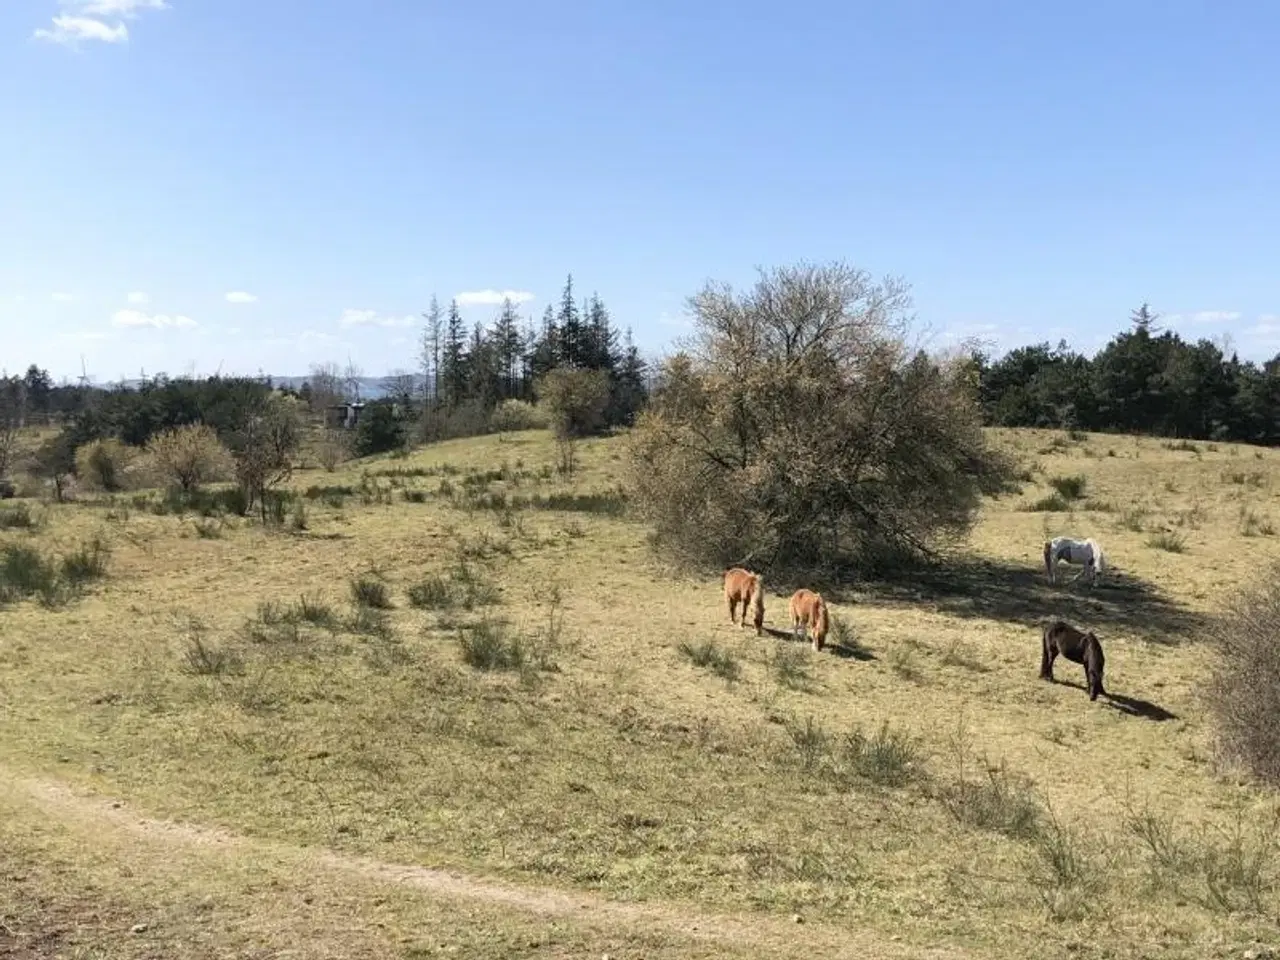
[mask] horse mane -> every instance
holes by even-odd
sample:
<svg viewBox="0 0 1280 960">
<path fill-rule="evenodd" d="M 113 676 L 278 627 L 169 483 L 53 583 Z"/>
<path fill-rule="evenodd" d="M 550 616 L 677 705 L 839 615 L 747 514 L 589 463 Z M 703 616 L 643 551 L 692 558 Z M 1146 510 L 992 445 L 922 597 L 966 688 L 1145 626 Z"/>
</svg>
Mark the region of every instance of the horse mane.
<svg viewBox="0 0 1280 960">
<path fill-rule="evenodd" d="M 825 637 L 829 627 L 827 606 L 824 599 L 819 595 L 817 599 L 815 615 L 815 630 L 819 636 Z"/>
<path fill-rule="evenodd" d="M 754 612 L 760 612 L 763 608 L 763 597 L 764 587 L 762 574 L 751 573 L 753 588 L 750 603 Z"/>
</svg>

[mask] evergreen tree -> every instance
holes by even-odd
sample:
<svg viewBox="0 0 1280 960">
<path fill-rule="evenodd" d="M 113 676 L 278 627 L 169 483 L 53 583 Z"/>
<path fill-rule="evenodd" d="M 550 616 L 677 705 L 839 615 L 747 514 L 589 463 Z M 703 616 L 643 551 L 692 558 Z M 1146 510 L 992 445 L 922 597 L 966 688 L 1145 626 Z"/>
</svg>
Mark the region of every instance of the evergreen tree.
<svg viewBox="0 0 1280 960">
<path fill-rule="evenodd" d="M 520 396 L 519 383 L 521 376 L 521 363 L 524 350 L 517 311 L 511 300 L 508 298 L 503 301 L 502 309 L 496 320 L 492 338 L 497 367 L 501 378 L 501 395 L 503 399 Z"/>
<path fill-rule="evenodd" d="M 501 398 L 502 381 L 496 342 L 485 337 L 482 325 L 478 321 L 473 328 L 471 341 L 467 356 L 467 399 L 477 401 L 486 409 L 493 408 Z"/>
<path fill-rule="evenodd" d="M 538 380 L 557 367 L 561 356 L 561 337 L 555 314 L 552 307 L 548 304 L 542 319 L 542 328 L 536 340 L 529 351 L 529 363 L 530 381 Z"/>
<path fill-rule="evenodd" d="M 629 327 L 625 333 L 621 354 L 612 383 L 610 403 L 606 418 L 611 426 L 630 426 L 647 401 L 646 379 L 647 375 L 647 366 L 633 340 Z"/>
<path fill-rule="evenodd" d="M 612 326 L 610 315 L 598 295 L 593 293 L 585 309 L 587 337 L 586 363 L 590 368 L 606 370 L 612 375 L 618 365 L 618 355 L 617 332 Z"/>
<path fill-rule="evenodd" d="M 567 278 L 561 300 L 560 310 L 556 320 L 559 336 L 557 359 L 558 365 L 573 368 L 580 368 L 584 366 L 584 352 L 586 345 L 586 337 L 581 313 L 574 301 L 573 292 L 573 279 L 571 273 Z"/>
<path fill-rule="evenodd" d="M 467 358 L 465 353 L 466 335 L 463 323 L 456 300 L 451 300 L 448 311 L 440 357 L 440 401 L 450 407 L 455 407 L 465 399 L 468 385 Z"/>
</svg>

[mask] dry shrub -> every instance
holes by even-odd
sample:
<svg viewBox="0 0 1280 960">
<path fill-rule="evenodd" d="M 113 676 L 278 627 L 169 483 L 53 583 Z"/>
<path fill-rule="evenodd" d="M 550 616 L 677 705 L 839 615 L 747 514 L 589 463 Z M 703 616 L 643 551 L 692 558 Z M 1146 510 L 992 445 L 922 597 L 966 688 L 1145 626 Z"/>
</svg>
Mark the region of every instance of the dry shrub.
<svg viewBox="0 0 1280 960">
<path fill-rule="evenodd" d="M 351 435 L 347 430 L 326 427 L 315 443 L 314 451 L 317 459 L 321 466 L 328 472 L 334 472 L 338 466 L 344 463 L 352 457 L 353 445 Z"/>
<path fill-rule="evenodd" d="M 74 456 L 77 479 L 88 489 L 112 492 L 123 490 L 128 484 L 131 469 L 134 465 L 139 453 L 138 449 L 127 446 L 115 437 L 90 442 L 79 447 Z"/>
<path fill-rule="evenodd" d="M 557 445 L 560 473 L 572 477 L 577 469 L 576 445 L 578 440 L 599 431 L 604 426 L 604 415 L 609 399 L 609 381 L 606 372 L 598 370 L 560 368 L 551 371 L 536 384 L 535 390 L 542 408 L 547 412 Z"/>
<path fill-rule="evenodd" d="M 632 433 L 629 454 L 632 501 L 655 527 L 656 542 L 679 560 L 712 567 L 745 562 L 777 571 L 856 565 L 868 573 L 925 553 L 942 539 L 962 537 L 975 521 L 982 495 L 1010 488 L 1015 472 L 1012 462 L 984 437 L 972 368 L 967 362 L 934 360 L 904 344 L 907 289 L 893 280 L 874 285 L 863 271 L 836 264 L 778 269 L 763 275 L 751 293 L 736 296 L 728 287 L 709 286 L 690 300 L 696 330 L 688 347 L 665 364 L 661 388 Z"/>
<path fill-rule="evenodd" d="M 1209 631 L 1219 654 L 1206 693 L 1208 705 L 1217 718 L 1219 739 L 1227 755 L 1243 763 L 1257 777 L 1274 785 L 1280 784 L 1280 563 L 1254 584 L 1241 589 L 1224 604 L 1225 612 Z"/>
<path fill-rule="evenodd" d="M 248 508 L 259 505 L 263 521 L 267 521 L 270 507 L 268 491 L 291 477 L 301 441 L 303 427 L 298 402 L 289 397 L 273 395 L 264 400 L 246 416 L 233 437 L 236 479 L 245 495 Z M 275 503 L 278 509 L 283 501 L 276 497 Z"/>
<path fill-rule="evenodd" d="M 213 428 L 202 424 L 191 424 L 160 432 L 149 441 L 147 449 L 153 461 L 155 471 L 168 482 L 175 483 L 184 491 L 196 490 L 205 483 L 229 479 L 235 466 L 230 451 L 222 444 Z"/>
<path fill-rule="evenodd" d="M 549 419 L 545 411 L 527 401 L 516 399 L 508 399 L 499 404 L 490 415 L 489 429 L 498 433 L 542 429 L 549 427 Z"/>
</svg>

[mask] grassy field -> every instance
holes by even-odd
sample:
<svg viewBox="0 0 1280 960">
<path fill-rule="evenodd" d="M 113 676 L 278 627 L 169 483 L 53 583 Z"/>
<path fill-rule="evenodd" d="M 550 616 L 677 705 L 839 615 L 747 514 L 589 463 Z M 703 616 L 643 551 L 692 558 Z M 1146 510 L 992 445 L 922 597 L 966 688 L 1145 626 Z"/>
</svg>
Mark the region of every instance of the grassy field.
<svg viewBox="0 0 1280 960">
<path fill-rule="evenodd" d="M 550 436 L 535 432 L 457 442 L 294 476 L 298 497 L 281 527 L 172 508 L 157 491 L 0 507 L 0 547 L 30 547 L 47 559 L 50 584 L 0 611 L 0 955 L 45 956 L 704 957 L 1238 957 L 1254 943 L 1277 941 L 1277 802 L 1215 757 L 1212 724 L 1197 690 L 1210 665 L 1201 627 L 1229 591 L 1280 554 L 1280 451 L 1029 430 L 995 433 L 1019 452 L 1031 478 L 1023 494 L 989 503 L 967 550 L 946 568 L 909 582 L 823 585 L 839 623 L 821 655 L 788 638 L 783 586 L 770 585 L 763 638 L 729 625 L 716 580 L 679 577 L 656 562 L 618 489 L 622 439 L 587 442 L 575 480 L 558 478 Z M 1108 697 L 1088 702 L 1081 668 L 1059 660 L 1056 685 L 1037 679 L 1041 622 L 1053 615 L 1097 632 L 1106 648 Z M 1048 586 L 1039 563 L 1043 539 L 1063 532 L 1102 540 L 1110 568 L 1098 586 Z"/>
</svg>

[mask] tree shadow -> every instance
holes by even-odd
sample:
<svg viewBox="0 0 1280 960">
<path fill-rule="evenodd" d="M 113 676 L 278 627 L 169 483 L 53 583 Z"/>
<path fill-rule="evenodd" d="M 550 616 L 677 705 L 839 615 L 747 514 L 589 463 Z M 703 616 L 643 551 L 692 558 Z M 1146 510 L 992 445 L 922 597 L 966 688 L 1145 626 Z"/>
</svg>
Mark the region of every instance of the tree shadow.
<svg viewBox="0 0 1280 960">
<path fill-rule="evenodd" d="M 1157 722 L 1178 719 L 1176 714 L 1152 702 L 1108 691 L 1100 695 L 1106 706 L 1130 716 L 1139 717 Z M 1054 677 L 1053 683 L 1074 688 L 1087 694 L 1087 687 L 1081 683 Z"/>
<path fill-rule="evenodd" d="M 1085 582 L 1048 584 L 1042 569 L 983 559 L 955 558 L 898 576 L 862 583 L 862 592 L 877 602 L 904 606 L 930 603 L 940 611 L 956 616 L 1000 620 L 1031 625 L 1060 617 L 1085 629 L 1120 627 L 1151 642 L 1173 645 L 1204 627 L 1206 618 L 1163 595 L 1154 585 L 1120 571 L 1107 570 L 1092 587 Z"/>
<path fill-rule="evenodd" d="M 828 652 L 842 659 L 853 659 L 862 662 L 874 661 L 878 659 L 872 652 L 853 641 L 846 643 L 834 643 L 828 642 L 824 647 L 824 652 Z M 791 631 L 765 626 L 763 632 L 773 638 L 791 643 L 803 643 L 808 645 L 809 641 L 803 640 Z"/>
</svg>

